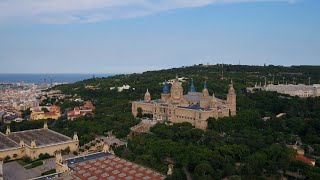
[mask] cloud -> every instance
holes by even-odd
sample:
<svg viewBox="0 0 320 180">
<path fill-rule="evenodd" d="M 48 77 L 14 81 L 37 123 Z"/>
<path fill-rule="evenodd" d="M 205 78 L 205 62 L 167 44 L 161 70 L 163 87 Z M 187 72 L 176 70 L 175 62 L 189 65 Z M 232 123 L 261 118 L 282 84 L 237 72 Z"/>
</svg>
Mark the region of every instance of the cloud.
<svg viewBox="0 0 320 180">
<path fill-rule="evenodd" d="M 61 24 L 78 23 L 89 23 L 103 21 L 112 19 L 131 18 L 144 16 L 165 11 L 184 8 L 192 8 L 221 3 L 261 2 L 270 1 L 276 1 L 281 2 L 294 3 L 296 0 L 0 0 L 0 22 L 4 22 L 13 20 L 24 21 L 30 21 L 36 23 Z"/>
</svg>

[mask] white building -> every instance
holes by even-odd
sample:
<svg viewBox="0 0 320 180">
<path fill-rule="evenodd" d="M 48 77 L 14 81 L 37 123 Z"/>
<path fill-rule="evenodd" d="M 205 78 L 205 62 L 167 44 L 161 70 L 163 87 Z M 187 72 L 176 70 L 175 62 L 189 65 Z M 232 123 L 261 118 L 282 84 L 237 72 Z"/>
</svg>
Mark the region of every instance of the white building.
<svg viewBox="0 0 320 180">
<path fill-rule="evenodd" d="M 256 86 L 253 88 L 248 88 L 246 89 L 250 91 L 255 89 L 259 89 L 267 91 L 275 91 L 279 93 L 291 95 L 289 96 L 298 96 L 303 98 L 310 97 L 316 97 L 320 96 L 320 84 L 308 85 L 300 84 L 296 85 L 290 84 L 280 84 L 276 85 L 272 84 L 267 84 L 269 85 L 261 86 Z"/>
</svg>

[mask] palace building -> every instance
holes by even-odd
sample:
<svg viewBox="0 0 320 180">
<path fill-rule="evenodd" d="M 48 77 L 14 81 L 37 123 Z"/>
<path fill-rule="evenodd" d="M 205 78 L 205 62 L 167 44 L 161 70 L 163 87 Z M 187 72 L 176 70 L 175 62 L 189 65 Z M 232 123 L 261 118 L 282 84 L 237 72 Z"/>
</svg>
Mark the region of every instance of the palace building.
<svg viewBox="0 0 320 180">
<path fill-rule="evenodd" d="M 132 104 L 132 111 L 133 115 L 137 116 L 139 107 L 142 109 L 142 114 L 150 114 L 155 118 L 164 120 L 168 120 L 174 123 L 188 122 L 197 128 L 203 129 L 207 129 L 208 124 L 207 119 L 211 117 L 217 118 L 236 115 L 236 94 L 233 85 L 232 80 L 231 82 L 226 100 L 219 99 L 214 96 L 213 93 L 211 97 L 207 88 L 206 82 L 204 82 L 204 87 L 202 92 L 196 92 L 195 87 L 192 79 L 189 92 L 184 95 L 183 90 L 182 84 L 179 80 L 177 75 L 175 80 L 172 84 L 171 91 L 168 84 L 164 83 L 163 91 L 161 95 L 161 99 L 155 100 L 151 100 L 151 95 L 147 89 L 147 91 L 144 96 L 144 100 L 138 101 L 134 101 Z"/>
<path fill-rule="evenodd" d="M 297 96 L 302 98 L 313 97 L 319 97 L 320 95 L 320 85 L 318 84 L 311 85 L 297 84 L 299 85 L 289 84 L 285 85 L 283 84 L 273 85 L 275 84 L 270 84 L 261 88 L 262 90 L 269 91 L 275 91 L 279 93 L 286 94 L 287 94 L 291 96 Z"/>
<path fill-rule="evenodd" d="M 45 123 L 43 128 L 16 132 L 11 132 L 8 126 L 5 134 L 0 132 L 0 158 L 4 159 L 8 158 L 11 160 L 18 159 L 26 156 L 32 159 L 38 159 L 40 154 L 48 153 L 48 154 L 53 156 L 58 151 L 69 149 L 71 152 L 78 151 L 79 141 L 76 132 L 72 138 L 48 129 L 47 123 Z"/>
</svg>

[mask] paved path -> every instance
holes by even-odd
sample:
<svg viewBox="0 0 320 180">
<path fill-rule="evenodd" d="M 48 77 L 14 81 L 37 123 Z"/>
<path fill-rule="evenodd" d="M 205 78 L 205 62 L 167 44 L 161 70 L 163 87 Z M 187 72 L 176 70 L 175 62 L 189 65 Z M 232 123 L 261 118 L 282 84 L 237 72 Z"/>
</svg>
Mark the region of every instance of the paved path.
<svg viewBox="0 0 320 180">
<path fill-rule="evenodd" d="M 105 143 L 108 143 L 110 145 L 116 144 L 118 146 L 125 145 L 128 143 L 125 141 L 123 141 L 119 139 L 114 136 L 110 136 L 106 137 L 104 136 L 100 136 L 96 138 L 96 140 L 101 139 L 103 139 Z"/>
<path fill-rule="evenodd" d="M 15 161 L 12 162 L 4 163 L 3 167 L 4 179 L 7 180 L 24 180 L 26 179 L 26 175 L 24 167 L 23 167 Z"/>
<path fill-rule="evenodd" d="M 26 169 L 18 163 L 15 161 L 9 162 L 4 164 L 3 168 L 4 178 L 6 180 L 25 180 L 41 176 L 41 172 L 42 173 L 55 168 L 55 158 L 49 158 L 51 159 L 41 160 L 43 161 L 43 165 L 30 169 Z M 67 159 L 72 157 L 75 156 L 70 154 L 68 155 L 63 155 L 64 159 Z"/>
</svg>

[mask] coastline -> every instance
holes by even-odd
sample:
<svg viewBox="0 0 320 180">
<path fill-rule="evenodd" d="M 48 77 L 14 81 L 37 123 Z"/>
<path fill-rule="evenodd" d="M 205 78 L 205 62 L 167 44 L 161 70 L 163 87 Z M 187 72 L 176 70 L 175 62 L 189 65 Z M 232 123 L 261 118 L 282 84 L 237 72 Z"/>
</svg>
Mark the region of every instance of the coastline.
<svg viewBox="0 0 320 180">
<path fill-rule="evenodd" d="M 68 74 L 67 73 L 51 74 L 41 74 L 33 73 L 35 74 L 19 73 L 9 73 L 11 74 L 0 73 L 0 83 L 31 83 L 40 84 L 61 83 L 71 83 L 88 79 L 96 77 L 98 78 L 111 76 L 115 74 L 93 74 L 95 73 L 89 74 L 72 73 Z"/>
</svg>

